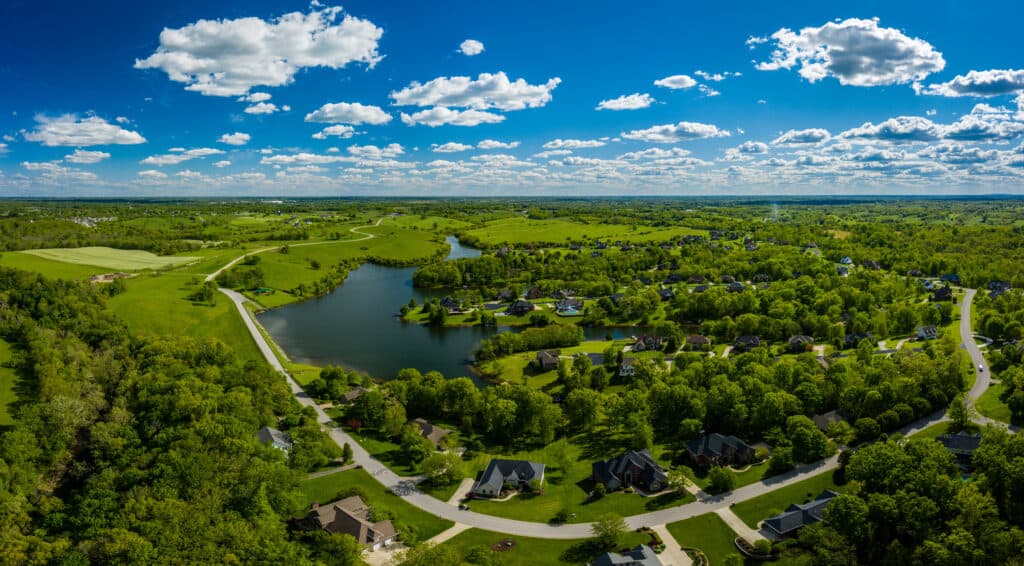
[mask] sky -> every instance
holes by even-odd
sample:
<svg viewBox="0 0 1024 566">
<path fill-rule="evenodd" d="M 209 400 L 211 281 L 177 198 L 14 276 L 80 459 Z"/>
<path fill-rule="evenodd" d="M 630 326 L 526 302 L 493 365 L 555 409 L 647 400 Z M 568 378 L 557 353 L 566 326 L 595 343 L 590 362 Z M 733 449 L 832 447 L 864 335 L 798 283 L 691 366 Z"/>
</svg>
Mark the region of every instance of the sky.
<svg viewBox="0 0 1024 566">
<path fill-rule="evenodd" d="M 1024 2 L 667 2 L 575 2 L 363 1 L 338 4 L 282 1 L 50 2 L 6 1 L 0 12 L 0 197 L 175 196 L 489 196 L 834 194 L 832 195 L 1024 193 Z"/>
</svg>

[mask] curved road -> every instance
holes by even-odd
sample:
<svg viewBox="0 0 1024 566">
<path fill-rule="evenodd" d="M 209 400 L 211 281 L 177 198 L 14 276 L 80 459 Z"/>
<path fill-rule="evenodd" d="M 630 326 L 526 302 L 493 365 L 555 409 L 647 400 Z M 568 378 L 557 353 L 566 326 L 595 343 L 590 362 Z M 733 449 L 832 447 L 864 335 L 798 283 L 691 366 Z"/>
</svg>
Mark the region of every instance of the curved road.
<svg viewBox="0 0 1024 566">
<path fill-rule="evenodd" d="M 248 299 L 232 290 L 222 288 L 219 290 L 233 301 L 261 352 L 270 365 L 285 376 L 297 400 L 302 404 L 313 408 L 332 439 L 338 446 L 349 445 L 353 452 L 354 462 L 362 467 L 384 486 L 414 506 L 441 518 L 473 527 L 516 536 L 552 539 L 580 539 L 592 536 L 591 523 L 555 524 L 521 521 L 463 510 L 419 491 L 414 484 L 418 478 L 400 477 L 372 456 L 346 432 L 333 426 L 330 418 L 290 375 L 280 362 L 244 305 Z M 799 466 L 795 470 L 715 496 L 701 494 L 696 502 L 624 518 L 630 528 L 663 525 L 715 511 L 838 468 L 838 454 L 818 462 Z M 965 288 L 966 294 L 961 307 L 961 321 L 960 330 L 963 347 L 968 351 L 975 369 L 985 361 L 973 338 L 970 321 L 970 309 L 975 290 Z M 899 431 L 908 436 L 947 419 L 944 409 L 905 427 Z M 989 385 L 989 371 L 986 367 L 968 393 L 972 401 L 982 394 Z"/>
</svg>

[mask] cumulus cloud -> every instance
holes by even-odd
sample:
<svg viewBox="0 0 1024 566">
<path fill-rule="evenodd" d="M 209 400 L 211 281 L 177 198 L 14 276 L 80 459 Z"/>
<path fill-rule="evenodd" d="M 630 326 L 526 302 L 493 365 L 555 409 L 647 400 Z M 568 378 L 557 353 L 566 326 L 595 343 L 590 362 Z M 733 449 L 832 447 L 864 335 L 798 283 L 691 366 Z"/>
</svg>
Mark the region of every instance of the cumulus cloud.
<svg viewBox="0 0 1024 566">
<path fill-rule="evenodd" d="M 94 181 L 98 178 L 94 173 L 74 168 L 70 168 L 60 165 L 58 161 L 51 161 L 49 162 L 22 162 L 21 164 L 26 170 L 39 173 L 42 178 L 51 181 L 59 181 L 63 182 L 72 181 Z"/>
<path fill-rule="evenodd" d="M 336 123 L 358 125 L 366 124 L 375 125 L 387 124 L 392 120 L 392 116 L 377 106 L 354 103 L 341 102 L 325 104 L 318 109 L 306 115 L 305 122 Z"/>
<path fill-rule="evenodd" d="M 282 86 L 292 83 L 298 70 L 310 67 L 343 68 L 351 63 L 362 63 L 371 68 L 383 58 L 378 52 L 378 41 L 384 31 L 368 20 L 346 15 L 338 21 L 342 11 L 340 7 L 331 7 L 309 13 L 293 12 L 271 20 L 250 17 L 235 19 L 201 20 L 176 29 L 166 28 L 160 33 L 158 49 L 147 58 L 135 60 L 135 69 L 159 69 L 165 72 L 170 80 L 186 84 L 186 89 L 210 96 L 239 96 L 258 86 Z"/>
<path fill-rule="evenodd" d="M 71 146 L 84 147 L 102 145 L 130 145 L 146 143 L 146 139 L 137 132 L 124 129 L 97 116 L 89 116 L 82 118 L 72 114 L 66 114 L 56 117 L 36 116 L 37 127 L 33 130 L 23 132 L 23 136 L 26 140 L 41 143 L 47 146 Z"/>
<path fill-rule="evenodd" d="M 238 100 L 240 102 L 249 102 L 254 103 L 265 102 L 271 99 L 272 95 L 268 93 L 262 92 L 255 92 L 239 97 Z"/>
<path fill-rule="evenodd" d="M 404 153 L 404 147 L 396 143 L 392 143 L 382 147 L 371 145 L 358 146 L 358 145 L 349 146 L 347 150 L 351 155 L 368 159 L 378 159 L 395 157 Z"/>
<path fill-rule="evenodd" d="M 731 77 L 738 77 L 743 74 L 739 72 L 733 72 L 727 71 L 719 73 L 709 73 L 702 70 L 697 70 L 693 73 L 707 81 L 719 82 Z"/>
<path fill-rule="evenodd" d="M 343 139 L 351 138 L 355 133 L 354 127 L 340 124 L 327 127 L 320 131 L 312 135 L 313 139 L 323 140 L 329 137 L 339 137 Z"/>
<path fill-rule="evenodd" d="M 687 75 L 681 74 L 679 75 L 674 75 L 659 79 L 654 81 L 653 85 L 675 90 L 682 89 L 688 89 L 697 85 L 697 81 Z"/>
<path fill-rule="evenodd" d="M 474 148 L 474 146 L 455 142 L 449 142 L 439 145 L 434 145 L 431 150 L 436 153 L 450 153 L 466 151 Z"/>
<path fill-rule="evenodd" d="M 0 154 L 4 154 L 8 152 L 8 145 L 5 143 L 0 143 Z"/>
<path fill-rule="evenodd" d="M 213 163 L 213 165 L 218 168 L 223 168 L 231 165 L 231 161 L 227 160 L 223 160 Z"/>
<path fill-rule="evenodd" d="M 757 154 L 766 153 L 768 149 L 768 145 L 762 142 L 751 141 L 747 141 L 735 148 L 738 152 L 748 154 Z"/>
<path fill-rule="evenodd" d="M 616 98 L 603 100 L 597 105 L 596 110 L 633 110 L 647 108 L 656 100 L 647 93 L 634 93 L 627 95 L 623 95 Z"/>
<path fill-rule="evenodd" d="M 230 134 L 225 133 L 221 136 L 218 141 L 225 144 L 239 146 L 244 145 L 250 141 L 251 137 L 248 133 L 237 132 Z"/>
<path fill-rule="evenodd" d="M 721 93 L 715 89 L 703 84 L 698 86 L 698 90 L 706 97 L 712 97 L 720 95 Z"/>
<path fill-rule="evenodd" d="M 692 153 L 688 150 L 680 148 L 674 148 L 664 149 L 655 147 L 639 151 L 629 152 L 619 156 L 618 159 L 627 160 L 662 159 L 684 157 L 688 156 Z"/>
<path fill-rule="evenodd" d="M 476 147 L 479 149 L 487 150 L 496 149 L 512 149 L 517 147 L 520 145 L 520 141 L 504 142 L 490 139 L 486 139 L 479 142 Z"/>
<path fill-rule="evenodd" d="M 483 124 L 498 123 L 504 121 L 505 117 L 501 115 L 479 110 L 456 110 L 444 107 L 436 107 L 416 112 L 411 114 L 401 113 L 401 121 L 410 126 L 419 124 L 434 127 L 445 125 L 451 125 L 471 127 Z"/>
<path fill-rule="evenodd" d="M 963 141 L 986 142 L 1003 142 L 1013 140 L 1024 132 L 1024 123 L 1009 120 L 1007 113 L 978 113 L 972 112 L 942 129 L 944 139 Z"/>
<path fill-rule="evenodd" d="M 942 135 L 940 127 L 926 118 L 910 116 L 901 116 L 891 118 L 877 124 L 865 123 L 859 127 L 842 132 L 839 137 L 845 139 L 855 139 L 874 140 L 892 142 L 925 142 L 939 140 Z"/>
<path fill-rule="evenodd" d="M 484 52 L 484 44 L 478 40 L 470 39 L 465 39 L 460 45 L 459 51 L 467 56 L 474 56 Z"/>
<path fill-rule="evenodd" d="M 76 149 L 70 154 L 65 156 L 65 161 L 77 164 L 94 164 L 111 157 L 110 153 L 99 151 L 92 151 Z"/>
<path fill-rule="evenodd" d="M 946 66 L 942 54 L 922 39 L 909 37 L 896 28 L 880 28 L 878 19 L 861 19 L 851 18 L 837 22 L 830 22 L 818 27 L 806 27 L 797 32 L 784 27 L 771 35 L 775 48 L 769 60 L 755 65 L 759 70 L 768 71 L 798 67 L 798 73 L 812 83 L 831 76 L 844 85 L 861 86 L 876 86 L 908 83 L 922 80 L 930 74 L 941 70 Z"/>
<path fill-rule="evenodd" d="M 179 164 L 186 161 L 225 153 L 222 150 L 213 148 L 197 148 L 193 149 L 177 151 L 169 150 L 173 152 L 167 154 L 150 156 L 139 162 L 145 165 L 154 165 L 159 166 Z"/>
<path fill-rule="evenodd" d="M 562 139 L 558 138 L 545 143 L 542 147 L 546 149 L 576 149 L 600 147 L 606 145 L 606 141 L 601 140 Z"/>
<path fill-rule="evenodd" d="M 782 134 L 771 142 L 772 145 L 799 145 L 812 144 L 826 141 L 830 138 L 830 134 L 827 130 L 820 128 L 799 129 L 801 130 L 792 129 Z"/>
<path fill-rule="evenodd" d="M 290 106 L 285 105 L 279 108 L 275 103 L 260 102 L 249 106 L 244 109 L 245 113 L 258 115 L 265 114 L 272 114 L 281 111 L 290 111 Z"/>
<path fill-rule="evenodd" d="M 970 71 L 965 75 L 959 75 L 947 82 L 932 84 L 925 86 L 915 85 L 915 89 L 920 94 L 954 97 L 972 96 L 977 97 L 988 97 L 1018 93 L 1024 91 L 1024 69 L 1010 70 L 998 70 Z"/>
<path fill-rule="evenodd" d="M 1011 141 L 1024 133 L 1024 124 L 1013 120 L 1008 109 L 979 104 L 973 110 L 950 125 L 937 124 L 923 117 L 905 116 L 894 117 L 877 124 L 866 123 L 859 127 L 843 132 L 839 137 L 847 139 L 866 140 L 875 140 L 893 143 L 913 143 L 945 140 L 994 143 Z"/>
<path fill-rule="evenodd" d="M 137 175 L 142 178 L 147 179 L 154 179 L 158 180 L 167 178 L 166 174 L 160 171 L 151 169 L 149 170 L 143 170 L 138 172 Z"/>
<path fill-rule="evenodd" d="M 531 85 L 521 78 L 511 82 L 505 72 L 492 73 L 481 73 L 476 80 L 466 76 L 439 77 L 423 84 L 414 81 L 401 90 L 391 92 L 390 96 L 396 105 L 407 106 L 463 107 L 478 110 L 496 109 L 506 111 L 521 110 L 527 108 L 544 107 L 552 98 L 551 92 L 562 82 L 560 78 L 551 78 L 545 84 Z"/>
<path fill-rule="evenodd" d="M 716 137 L 728 137 L 730 133 L 711 124 L 684 121 L 676 124 L 657 125 L 646 129 L 634 130 L 622 133 L 621 137 L 625 139 L 642 141 L 654 143 L 674 143 L 687 140 Z"/>
</svg>

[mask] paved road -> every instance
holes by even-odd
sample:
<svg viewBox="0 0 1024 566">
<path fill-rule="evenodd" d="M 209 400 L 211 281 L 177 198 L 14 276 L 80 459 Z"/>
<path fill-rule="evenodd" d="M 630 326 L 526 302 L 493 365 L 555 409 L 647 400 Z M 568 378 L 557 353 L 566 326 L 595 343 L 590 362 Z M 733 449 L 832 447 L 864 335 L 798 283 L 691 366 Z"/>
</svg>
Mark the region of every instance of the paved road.
<svg viewBox="0 0 1024 566">
<path fill-rule="evenodd" d="M 463 525 L 518 536 L 553 539 L 574 539 L 587 538 L 592 535 L 590 523 L 566 524 L 562 525 L 522 521 L 482 514 L 458 508 L 424 493 L 416 489 L 416 482 L 421 478 L 400 477 L 372 456 L 357 442 L 341 428 L 335 428 L 330 418 L 290 375 L 279 361 L 244 305 L 246 297 L 223 287 L 220 291 L 233 301 L 261 352 L 270 365 L 285 376 L 292 391 L 298 401 L 316 411 L 318 421 L 328 429 L 329 436 L 338 446 L 349 445 L 353 452 L 354 463 L 360 465 L 381 484 L 414 506 L 434 515 Z M 726 508 L 732 504 L 748 500 L 819 474 L 830 472 L 838 467 L 838 454 L 818 462 L 799 466 L 792 471 L 715 496 L 700 494 L 697 501 L 675 507 L 629 517 L 625 519 L 630 529 L 663 525 Z M 962 305 L 961 334 L 965 348 L 971 356 L 975 367 L 984 360 L 974 342 L 970 326 L 970 309 L 975 290 L 968 289 Z M 908 436 L 947 419 L 943 409 L 898 431 Z M 987 368 L 972 388 L 969 394 L 972 400 L 985 391 L 989 381 Z"/>
<path fill-rule="evenodd" d="M 973 298 L 977 290 L 971 289 L 964 289 L 965 295 L 961 305 L 960 331 L 962 346 L 970 356 L 973 370 L 977 374 L 977 379 L 968 394 L 971 400 L 976 400 L 987 390 L 991 383 L 991 373 L 979 348 L 974 340 L 971 325 L 971 310 Z M 983 371 L 978 371 L 979 366 L 985 367 Z"/>
</svg>

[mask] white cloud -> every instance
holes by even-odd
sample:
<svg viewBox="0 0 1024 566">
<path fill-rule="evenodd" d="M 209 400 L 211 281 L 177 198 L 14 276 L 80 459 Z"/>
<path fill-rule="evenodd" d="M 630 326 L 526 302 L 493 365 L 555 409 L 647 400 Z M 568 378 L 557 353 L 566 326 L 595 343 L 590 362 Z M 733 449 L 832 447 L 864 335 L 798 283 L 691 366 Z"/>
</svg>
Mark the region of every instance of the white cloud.
<svg viewBox="0 0 1024 566">
<path fill-rule="evenodd" d="M 435 107 L 429 109 L 416 112 L 412 114 L 400 113 L 401 121 L 410 126 L 420 124 L 435 127 L 443 125 L 451 125 L 471 127 L 483 124 L 500 123 L 506 118 L 502 115 L 478 110 L 465 110 L 461 111 L 443 107 Z"/>
<path fill-rule="evenodd" d="M 92 151 L 76 149 L 70 154 L 65 156 L 65 161 L 77 164 L 94 164 L 111 157 L 110 153 L 99 151 Z"/>
<path fill-rule="evenodd" d="M 148 179 L 166 179 L 167 175 L 159 170 L 143 170 L 138 172 L 137 175 L 140 177 Z"/>
<path fill-rule="evenodd" d="M 265 102 L 271 99 L 272 95 L 268 93 L 262 92 L 255 92 L 239 97 L 238 102 L 249 102 L 254 103 Z"/>
<path fill-rule="evenodd" d="M 595 109 L 599 110 L 633 110 L 647 108 L 656 100 L 647 93 L 634 93 L 629 95 L 623 95 L 613 99 L 602 100 Z"/>
<path fill-rule="evenodd" d="M 22 162 L 21 164 L 26 170 L 39 173 L 43 179 L 50 181 L 59 181 L 63 182 L 72 181 L 96 181 L 98 178 L 94 173 L 78 169 L 61 166 L 58 161 L 52 161 L 48 162 Z"/>
<path fill-rule="evenodd" d="M 353 156 L 371 159 L 378 159 L 395 157 L 404 153 L 404 149 L 400 144 L 392 143 L 383 147 L 371 145 L 358 146 L 358 145 L 348 146 L 347 151 Z"/>
<path fill-rule="evenodd" d="M 27 141 L 39 142 L 47 146 L 74 146 L 83 147 L 101 145 L 130 145 L 146 143 L 146 139 L 137 132 L 124 129 L 96 116 L 90 116 L 80 119 L 71 113 L 56 117 L 36 116 L 37 125 L 34 131 L 23 132 L 23 136 Z"/>
<path fill-rule="evenodd" d="M 830 139 L 830 134 L 827 130 L 820 128 L 810 128 L 798 130 L 791 129 L 779 136 L 770 143 L 773 145 L 798 145 L 813 144 L 826 141 Z"/>
<path fill-rule="evenodd" d="M 130 119 L 126 117 L 122 116 L 117 116 L 116 118 L 115 116 L 115 121 L 120 124 L 126 124 L 130 122 Z"/>
<path fill-rule="evenodd" d="M 719 82 L 731 77 L 739 77 L 743 73 L 726 71 L 721 73 L 709 73 L 702 70 L 696 70 L 694 74 L 708 81 Z"/>
<path fill-rule="evenodd" d="M 798 67 L 798 73 L 812 83 L 830 76 L 836 78 L 842 85 L 863 86 L 877 86 L 908 83 L 922 80 L 930 74 L 941 70 L 946 66 L 942 54 L 926 41 L 906 36 L 899 29 L 878 27 L 878 19 L 850 19 L 827 23 L 819 27 L 806 27 L 797 32 L 784 27 L 772 34 L 776 49 L 772 52 L 770 60 L 757 64 L 757 69 L 767 71 Z"/>
<path fill-rule="evenodd" d="M 940 127 L 928 119 L 914 116 L 900 116 L 891 118 L 877 124 L 865 123 L 858 127 L 842 132 L 838 137 L 846 139 L 861 139 L 894 142 L 924 142 L 938 140 L 943 136 Z"/>
<path fill-rule="evenodd" d="M 654 85 L 675 90 L 680 89 L 688 89 L 697 85 L 697 81 L 687 75 L 674 75 L 659 79 L 654 81 Z"/>
<path fill-rule="evenodd" d="M 470 39 L 465 39 L 460 45 L 460 52 L 468 56 L 474 56 L 484 52 L 484 44 L 478 40 Z"/>
<path fill-rule="evenodd" d="M 680 148 L 674 148 L 664 149 L 655 147 L 639 151 L 629 152 L 619 156 L 618 159 L 627 160 L 660 159 L 676 158 L 689 156 L 692 153 L 688 150 Z"/>
<path fill-rule="evenodd" d="M 351 138 L 355 133 L 354 127 L 347 125 L 334 125 L 325 128 L 319 132 L 312 135 L 313 139 L 323 140 L 329 137 L 339 137 L 343 139 Z"/>
<path fill-rule="evenodd" d="M 244 112 L 250 114 L 272 114 L 282 110 L 285 111 L 291 110 L 289 106 L 284 106 L 280 108 L 275 103 L 260 102 L 249 106 L 244 109 Z"/>
<path fill-rule="evenodd" d="M 479 149 L 485 150 L 498 149 L 514 149 L 520 145 L 519 141 L 506 142 L 490 139 L 486 139 L 479 142 L 476 146 Z"/>
<path fill-rule="evenodd" d="M 207 156 L 223 154 L 223 150 L 212 148 L 198 148 L 159 155 L 150 156 L 139 162 L 145 165 L 154 165 L 159 166 L 180 164 L 180 163 L 194 159 L 207 157 Z"/>
<path fill-rule="evenodd" d="M 745 43 L 751 50 L 755 49 L 758 45 L 766 43 L 769 41 L 768 38 L 761 36 L 749 36 Z"/>
<path fill-rule="evenodd" d="M 1024 123 L 1011 121 L 1007 112 L 973 112 L 961 117 L 958 121 L 943 128 L 943 139 L 962 141 L 985 142 L 1003 142 L 1013 140 L 1024 132 Z"/>
<path fill-rule="evenodd" d="M 231 165 L 232 163 L 231 161 L 227 160 L 222 160 L 214 163 L 213 164 L 215 167 L 220 168 L 226 167 Z"/>
<path fill-rule="evenodd" d="M 675 143 L 680 141 L 714 137 L 728 137 L 730 133 L 711 124 L 684 121 L 676 124 L 655 125 L 650 128 L 621 133 L 621 137 L 625 139 L 644 141 L 654 143 Z"/>
<path fill-rule="evenodd" d="M 347 15 L 338 23 L 341 7 L 332 7 L 308 13 L 293 12 L 268 21 L 253 17 L 218 20 L 201 20 L 176 29 L 164 28 L 159 37 L 160 45 L 151 56 L 135 61 L 136 69 L 160 69 L 167 73 L 170 80 L 187 84 L 186 89 L 212 96 L 239 96 L 258 86 L 283 86 L 291 83 L 299 69 L 310 67 L 342 68 L 351 63 L 363 63 L 372 68 L 382 57 L 377 50 L 383 30 L 367 20 Z"/>
<path fill-rule="evenodd" d="M 926 110 L 925 114 L 930 117 L 930 116 L 934 116 L 937 114 L 937 110 L 933 109 L 929 109 L 927 110 Z"/>
<path fill-rule="evenodd" d="M 1024 69 L 1008 70 L 989 70 L 979 71 L 971 70 L 965 75 L 959 75 L 949 81 L 942 83 L 931 84 L 926 87 L 915 85 L 915 89 L 921 94 L 954 97 L 970 96 L 979 97 L 988 97 L 1012 94 L 1024 91 Z"/>
<path fill-rule="evenodd" d="M 542 147 L 546 149 L 576 149 L 601 147 L 607 144 L 605 140 L 589 140 L 567 139 L 555 139 L 545 143 Z"/>
<path fill-rule="evenodd" d="M 721 94 L 720 92 L 706 85 L 702 84 L 698 86 L 699 91 L 706 97 L 713 97 L 717 96 Z"/>
<path fill-rule="evenodd" d="M 392 116 L 377 106 L 354 103 L 341 102 L 325 104 L 315 111 L 305 115 L 305 122 L 338 123 L 356 125 L 368 124 L 373 125 L 380 125 L 387 124 L 392 120 Z"/>
<path fill-rule="evenodd" d="M 478 110 L 497 109 L 506 111 L 519 110 L 544 106 L 552 99 L 551 92 L 562 80 L 556 77 L 548 80 L 545 84 L 531 85 L 521 78 L 511 82 L 503 71 L 494 74 L 481 73 L 476 80 L 466 76 L 438 77 L 424 84 L 415 81 L 400 91 L 394 91 L 389 94 L 397 106 L 411 106 L 463 107 Z"/>
<path fill-rule="evenodd" d="M 475 146 L 452 142 L 448 142 L 440 145 L 434 145 L 431 150 L 436 153 L 450 153 L 466 151 L 471 149 Z"/>
<path fill-rule="evenodd" d="M 250 141 L 251 137 L 248 133 L 236 132 L 232 134 L 225 133 L 217 140 L 221 143 L 238 146 L 244 145 Z"/>
<path fill-rule="evenodd" d="M 0 143 L 0 154 L 4 154 L 8 152 L 8 145 L 5 143 Z"/>
<path fill-rule="evenodd" d="M 762 142 L 751 141 L 747 141 L 735 148 L 738 152 L 748 154 L 757 154 L 766 153 L 768 149 L 768 145 Z"/>
<path fill-rule="evenodd" d="M 549 150 L 541 152 L 534 154 L 534 158 L 535 157 L 542 159 L 546 159 L 550 157 L 568 155 L 572 154 L 572 151 L 568 149 L 557 149 L 555 150 Z"/>
</svg>

